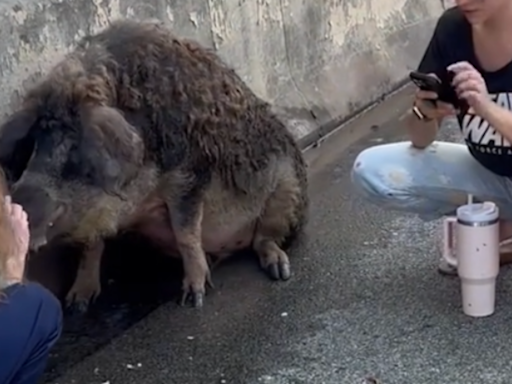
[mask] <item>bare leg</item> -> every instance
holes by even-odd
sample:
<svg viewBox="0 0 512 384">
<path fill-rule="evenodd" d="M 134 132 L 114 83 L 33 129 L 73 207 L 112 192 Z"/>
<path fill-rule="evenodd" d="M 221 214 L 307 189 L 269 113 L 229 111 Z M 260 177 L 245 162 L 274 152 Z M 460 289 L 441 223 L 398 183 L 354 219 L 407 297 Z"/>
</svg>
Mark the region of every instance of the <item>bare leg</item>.
<svg viewBox="0 0 512 384">
<path fill-rule="evenodd" d="M 86 312 L 90 303 L 94 302 L 101 292 L 100 272 L 101 264 L 101 260 L 104 248 L 104 244 L 102 240 L 91 246 L 87 247 L 82 256 L 74 283 L 67 295 L 66 300 L 67 305 L 75 307 L 79 312 Z"/>
</svg>

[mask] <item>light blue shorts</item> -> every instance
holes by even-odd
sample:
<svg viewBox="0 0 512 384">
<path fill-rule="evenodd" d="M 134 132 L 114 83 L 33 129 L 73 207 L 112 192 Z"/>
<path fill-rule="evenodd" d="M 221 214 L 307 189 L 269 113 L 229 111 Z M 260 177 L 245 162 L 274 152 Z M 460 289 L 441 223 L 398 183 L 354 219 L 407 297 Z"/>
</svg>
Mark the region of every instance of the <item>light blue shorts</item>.
<svg viewBox="0 0 512 384">
<path fill-rule="evenodd" d="M 454 214 L 456 208 L 466 202 L 468 194 L 472 194 L 477 201 L 489 200 L 498 205 L 502 219 L 512 221 L 512 183 L 511 179 L 496 175 L 481 166 L 471 155 L 465 145 L 446 142 L 435 142 L 424 150 L 413 148 L 410 142 L 398 142 L 371 147 L 362 151 L 357 157 L 354 163 L 351 176 L 356 188 L 370 201 L 386 209 L 415 213 L 425 220 L 434 220 L 446 215 Z"/>
</svg>

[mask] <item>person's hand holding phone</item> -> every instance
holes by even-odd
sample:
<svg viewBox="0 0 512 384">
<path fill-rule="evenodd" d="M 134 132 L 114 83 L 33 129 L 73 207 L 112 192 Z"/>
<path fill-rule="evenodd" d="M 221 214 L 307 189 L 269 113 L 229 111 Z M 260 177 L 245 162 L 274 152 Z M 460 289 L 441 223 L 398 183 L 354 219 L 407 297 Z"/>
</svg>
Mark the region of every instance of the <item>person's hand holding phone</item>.
<svg viewBox="0 0 512 384">
<path fill-rule="evenodd" d="M 424 116 L 428 119 L 433 119 L 440 120 L 448 116 L 451 116 L 456 114 L 455 108 L 450 104 L 438 100 L 438 94 L 433 91 L 419 89 L 416 91 L 414 104 Z M 430 74 L 428 75 L 437 78 L 436 74 Z"/>
</svg>

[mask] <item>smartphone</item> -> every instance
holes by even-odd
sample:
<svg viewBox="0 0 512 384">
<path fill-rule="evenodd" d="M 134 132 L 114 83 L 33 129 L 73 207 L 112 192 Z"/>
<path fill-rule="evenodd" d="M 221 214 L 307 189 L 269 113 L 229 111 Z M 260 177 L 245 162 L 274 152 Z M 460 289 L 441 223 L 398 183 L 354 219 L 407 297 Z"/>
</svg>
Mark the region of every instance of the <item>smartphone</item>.
<svg viewBox="0 0 512 384">
<path fill-rule="evenodd" d="M 454 88 L 451 84 L 453 79 L 454 73 L 450 71 L 445 71 L 441 76 L 441 80 L 433 76 L 413 70 L 410 74 L 411 81 L 421 90 L 435 92 L 438 96 L 437 100 L 453 105 L 455 109 L 457 109 L 466 112 L 468 108 L 467 102 L 458 97 Z M 434 105 L 436 100 L 431 100 Z"/>
<path fill-rule="evenodd" d="M 412 71 L 410 74 L 410 79 L 420 90 L 434 92 L 438 94 L 441 92 L 442 82 L 437 78 L 427 74 L 416 71 Z"/>
<path fill-rule="evenodd" d="M 416 71 L 412 71 L 410 74 L 410 79 L 420 90 L 434 92 L 439 95 L 442 85 L 441 81 L 437 78 L 427 74 Z M 435 108 L 436 105 L 436 100 L 428 100 Z"/>
</svg>

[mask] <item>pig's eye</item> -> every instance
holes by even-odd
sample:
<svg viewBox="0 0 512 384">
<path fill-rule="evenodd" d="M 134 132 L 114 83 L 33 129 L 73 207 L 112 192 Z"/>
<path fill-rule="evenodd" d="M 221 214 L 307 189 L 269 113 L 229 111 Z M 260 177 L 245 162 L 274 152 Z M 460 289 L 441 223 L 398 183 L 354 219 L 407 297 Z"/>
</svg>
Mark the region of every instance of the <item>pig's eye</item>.
<svg viewBox="0 0 512 384">
<path fill-rule="evenodd" d="M 48 223 L 49 228 L 50 227 L 53 227 L 54 223 L 52 222 Z"/>
</svg>

